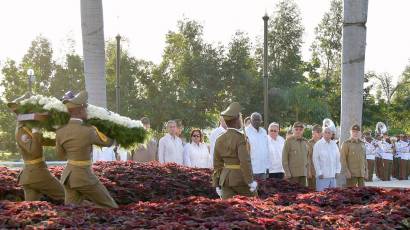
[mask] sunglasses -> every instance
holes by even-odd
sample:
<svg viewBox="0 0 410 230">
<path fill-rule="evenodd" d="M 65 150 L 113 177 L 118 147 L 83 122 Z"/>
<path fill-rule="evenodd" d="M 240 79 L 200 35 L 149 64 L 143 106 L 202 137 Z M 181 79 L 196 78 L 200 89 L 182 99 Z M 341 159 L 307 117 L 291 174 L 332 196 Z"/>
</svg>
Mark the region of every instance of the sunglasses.
<svg viewBox="0 0 410 230">
<path fill-rule="evenodd" d="M 277 130 L 270 130 L 268 131 L 277 133 L 279 131 Z"/>
</svg>

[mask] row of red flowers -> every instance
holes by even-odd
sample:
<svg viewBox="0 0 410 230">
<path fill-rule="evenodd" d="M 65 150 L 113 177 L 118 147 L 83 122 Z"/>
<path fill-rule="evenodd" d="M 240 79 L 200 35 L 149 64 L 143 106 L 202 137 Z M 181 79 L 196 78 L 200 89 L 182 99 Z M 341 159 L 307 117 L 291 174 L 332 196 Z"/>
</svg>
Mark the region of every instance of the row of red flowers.
<svg viewBox="0 0 410 230">
<path fill-rule="evenodd" d="M 214 188 L 211 185 L 211 170 L 207 169 L 198 169 L 185 167 L 174 164 L 144 163 L 127 162 L 99 162 L 93 165 L 93 169 L 100 180 L 107 188 L 118 204 L 128 204 L 139 201 L 149 201 L 169 199 L 173 200 L 180 199 L 191 196 L 201 196 L 211 198 L 218 198 Z M 0 175 L 0 199 L 5 199 L 15 201 L 23 201 L 24 195 L 21 187 L 17 186 L 17 178 L 18 172 L 2 167 Z M 259 196 L 263 198 L 279 192 L 289 192 L 306 193 L 310 191 L 295 184 L 290 184 L 284 181 L 271 179 L 260 183 L 259 192 Z M 58 178 L 60 178 L 63 167 L 50 167 L 50 171 Z"/>
<path fill-rule="evenodd" d="M 94 165 L 94 170 L 117 202 L 121 205 L 119 209 L 102 210 L 89 207 L 78 207 L 59 205 L 46 202 L 24 202 L 0 201 L 0 228 L 70 228 L 91 229 L 96 228 L 131 229 L 146 228 L 169 229 L 322 229 L 352 228 L 367 229 L 410 229 L 410 189 L 398 190 L 388 190 L 377 188 L 334 189 L 323 192 L 314 192 L 283 180 L 270 179 L 260 183 L 259 198 L 251 198 L 239 197 L 225 201 L 219 200 L 210 183 L 211 170 L 205 169 L 193 169 L 171 164 L 163 165 L 156 163 L 143 164 L 131 162 L 101 162 Z M 0 168 L 0 199 L 21 200 L 23 195 L 21 188 L 16 185 L 17 172 L 6 168 Z M 62 167 L 54 167 L 50 170 L 59 178 Z"/>
</svg>

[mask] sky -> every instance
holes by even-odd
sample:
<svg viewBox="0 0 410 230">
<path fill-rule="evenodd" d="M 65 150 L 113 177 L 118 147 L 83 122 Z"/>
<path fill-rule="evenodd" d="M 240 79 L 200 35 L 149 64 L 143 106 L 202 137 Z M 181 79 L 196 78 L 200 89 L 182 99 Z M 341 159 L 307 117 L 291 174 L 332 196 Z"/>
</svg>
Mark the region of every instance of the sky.
<svg viewBox="0 0 410 230">
<path fill-rule="evenodd" d="M 270 16 L 274 11 L 277 0 L 137 0 L 103 0 L 104 18 L 104 31 L 106 40 L 114 38 L 118 33 L 128 38 L 128 47 L 132 56 L 160 63 L 165 42 L 165 36 L 168 31 L 176 29 L 177 21 L 185 17 L 199 21 L 204 27 L 204 38 L 206 42 L 228 44 L 235 32 L 239 30 L 247 33 L 254 42 L 263 35 L 263 23 L 262 16 L 267 12 Z M 41 34 L 51 41 L 57 60 L 62 60 L 63 52 L 68 48 L 67 38 L 75 39 L 76 43 L 75 48 L 78 54 L 82 54 L 81 35 L 80 0 L 1 0 L 0 5 L 0 17 L 2 33 L 0 37 L 0 66 L 8 58 L 20 61 L 35 37 Z M 365 67 L 366 71 L 387 72 L 393 75 L 396 80 L 410 61 L 410 32 L 409 28 L 410 16 L 408 12 L 410 8 L 410 0 L 369 0 L 369 6 L 367 28 L 367 41 Z M 330 0 L 296 0 L 302 14 L 303 24 L 305 28 L 302 55 L 305 60 L 309 60 L 310 56 L 309 48 L 314 38 L 314 29 L 330 6 Z"/>
</svg>

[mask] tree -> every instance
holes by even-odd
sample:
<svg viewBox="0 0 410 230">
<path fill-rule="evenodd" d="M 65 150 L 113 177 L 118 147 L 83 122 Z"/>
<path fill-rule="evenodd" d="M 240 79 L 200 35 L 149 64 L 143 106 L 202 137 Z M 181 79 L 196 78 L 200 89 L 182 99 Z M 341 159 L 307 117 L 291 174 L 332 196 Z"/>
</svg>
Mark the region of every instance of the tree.
<svg viewBox="0 0 410 230">
<path fill-rule="evenodd" d="M 89 92 L 89 103 L 106 108 L 106 86 L 105 65 L 104 32 L 103 13 L 102 0 L 81 0 L 81 22 L 83 45 L 84 69 L 86 90 Z"/>
<path fill-rule="evenodd" d="M 341 125 L 341 131 L 340 144 L 349 137 L 349 131 L 351 126 L 356 123 L 362 125 L 363 97 L 364 68 L 366 37 L 366 25 L 367 18 L 368 0 L 344 0 L 344 16 L 342 58 L 342 74 Z"/>
<path fill-rule="evenodd" d="M 225 59 L 222 65 L 224 91 L 226 92 L 224 104 L 227 104 L 234 101 L 239 102 L 244 109 L 242 112 L 245 114 L 250 114 L 256 111 L 261 111 L 263 107 L 262 102 L 263 101 L 262 94 L 262 79 L 260 75 L 258 75 L 256 60 L 252 55 L 252 45 L 248 36 L 245 33 L 237 31 L 228 45 Z"/>
<path fill-rule="evenodd" d="M 342 47 L 343 7 L 341 0 L 332 0 L 329 11 L 325 13 L 317 27 L 315 29 L 315 39 L 311 46 L 312 55 L 311 66 L 319 68 L 319 76 L 315 78 L 314 76 L 310 75 L 310 81 L 313 81 L 314 86 L 323 89 L 323 94 L 320 96 L 329 106 L 333 119 L 338 120 L 340 119 L 341 94 L 340 90 L 341 84 L 340 78 L 341 72 L 341 51 Z"/>
<path fill-rule="evenodd" d="M 277 10 L 272 18 L 269 22 L 268 31 L 268 52 L 270 80 L 271 86 L 282 88 L 288 88 L 297 84 L 297 83 L 304 82 L 305 79 L 303 75 L 304 69 L 303 70 L 304 64 L 301 55 L 302 38 L 304 29 L 301 20 L 300 11 L 294 0 L 280 0 L 276 6 Z M 259 49 L 259 54 L 261 54 L 263 50 Z"/>
</svg>

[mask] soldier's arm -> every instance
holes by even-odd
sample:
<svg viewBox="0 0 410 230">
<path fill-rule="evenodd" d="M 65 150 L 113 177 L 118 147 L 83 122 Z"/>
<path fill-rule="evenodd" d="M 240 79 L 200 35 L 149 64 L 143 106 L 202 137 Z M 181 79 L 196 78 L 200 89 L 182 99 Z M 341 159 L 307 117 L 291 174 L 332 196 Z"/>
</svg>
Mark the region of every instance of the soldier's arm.
<svg viewBox="0 0 410 230">
<path fill-rule="evenodd" d="M 66 158 L 66 152 L 59 140 L 60 139 L 56 138 L 56 150 L 57 158 L 61 160 L 67 159 Z"/>
<path fill-rule="evenodd" d="M 90 133 L 91 143 L 98 146 L 108 147 L 112 146 L 114 141 L 110 138 L 108 137 L 104 134 L 99 131 L 98 130 L 96 127 L 91 127 L 90 129 Z"/>
<path fill-rule="evenodd" d="M 341 163 L 342 171 L 343 173 L 350 172 L 350 171 L 347 164 L 348 152 L 348 147 L 347 143 L 343 143 L 340 151 Z"/>
<path fill-rule="evenodd" d="M 19 128 L 17 132 L 16 139 L 17 142 L 20 148 L 21 148 L 26 152 L 31 153 L 29 154 L 41 152 L 42 151 L 41 138 L 41 134 L 37 133 L 32 133 L 32 134 L 22 128 Z"/>
<path fill-rule="evenodd" d="M 240 168 L 242 172 L 244 180 L 246 184 L 249 184 L 253 182 L 253 173 L 250 155 L 248 150 L 245 138 L 241 138 L 241 139 L 238 146 L 238 156 L 240 163 Z"/>
<path fill-rule="evenodd" d="M 290 168 L 289 170 L 289 165 L 288 154 L 290 146 L 289 145 L 289 141 L 287 140 L 286 139 L 285 144 L 282 153 L 282 165 L 285 172 L 285 176 L 290 178 L 291 177 Z"/>
<path fill-rule="evenodd" d="M 219 179 L 224 165 L 219 149 L 221 148 L 217 145 L 221 145 L 217 142 L 215 145 L 214 151 L 213 164 L 214 166 L 212 178 L 212 183 L 214 187 L 219 187 Z"/>
<path fill-rule="evenodd" d="M 307 144 L 308 148 L 308 161 L 307 168 L 308 166 L 307 174 L 308 172 L 308 177 L 312 177 L 313 175 L 312 171 L 315 166 L 314 167 L 313 156 L 313 144 L 308 142 Z"/>
</svg>

